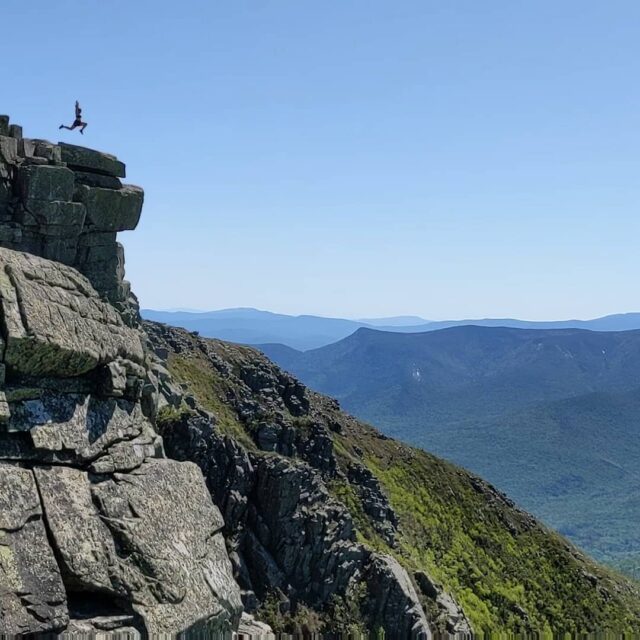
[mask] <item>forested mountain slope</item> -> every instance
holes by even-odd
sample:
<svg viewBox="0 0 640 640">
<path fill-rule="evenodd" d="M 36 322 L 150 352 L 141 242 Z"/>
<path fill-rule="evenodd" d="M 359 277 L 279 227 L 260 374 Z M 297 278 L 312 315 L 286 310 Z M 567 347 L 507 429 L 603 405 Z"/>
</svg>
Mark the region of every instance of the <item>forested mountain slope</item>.
<svg viewBox="0 0 640 640">
<path fill-rule="evenodd" d="M 640 502 L 636 498 L 640 484 L 640 331 L 598 332 L 579 330 L 530 330 L 466 326 L 428 333 L 404 335 L 363 329 L 339 343 L 304 353 L 266 345 L 263 350 L 311 387 L 338 398 L 346 409 L 378 426 L 387 434 L 421 446 L 480 474 L 599 559 L 638 575 L 640 540 Z"/>
</svg>

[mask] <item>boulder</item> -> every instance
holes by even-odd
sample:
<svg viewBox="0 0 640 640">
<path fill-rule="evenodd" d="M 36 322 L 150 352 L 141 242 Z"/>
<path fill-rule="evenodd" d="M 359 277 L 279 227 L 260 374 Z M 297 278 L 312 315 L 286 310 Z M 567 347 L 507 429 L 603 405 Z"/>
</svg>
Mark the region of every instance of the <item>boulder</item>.
<svg viewBox="0 0 640 640">
<path fill-rule="evenodd" d="M 90 464 L 89 469 L 92 473 L 99 474 L 132 471 L 140 466 L 145 461 L 151 458 L 165 458 L 161 439 L 150 430 L 145 430 L 142 434 L 131 440 L 125 440 L 117 442 L 108 448 L 106 453 Z"/>
<path fill-rule="evenodd" d="M 414 577 L 418 588 L 431 602 L 431 608 L 433 616 L 432 620 L 439 627 L 443 627 L 450 634 L 458 636 L 462 634 L 465 638 L 472 636 L 472 628 L 466 616 L 458 603 L 454 600 L 452 596 L 445 591 L 441 585 L 437 583 L 427 574 L 423 571 L 416 571 Z"/>
<path fill-rule="evenodd" d="M 109 363 L 102 368 L 98 375 L 99 387 L 99 392 L 103 395 L 114 397 L 122 397 L 126 394 L 127 388 L 127 368 L 123 362 L 119 361 L 114 361 Z M 147 376 L 144 373 L 143 377 Z"/>
<path fill-rule="evenodd" d="M 109 189 L 122 189 L 122 182 L 116 177 L 100 174 L 75 170 L 74 173 L 76 183 L 92 187 L 97 187 Z"/>
<path fill-rule="evenodd" d="M 144 193 L 141 188 L 131 185 L 126 185 L 117 190 L 98 187 L 89 187 L 85 185 L 78 185 L 75 194 L 75 199 L 85 204 L 87 211 L 87 224 L 88 230 L 100 232 L 108 232 L 130 230 L 135 229 L 139 221 L 143 205 Z"/>
<path fill-rule="evenodd" d="M 123 246 L 117 242 L 102 245 L 94 244 L 87 246 L 83 240 L 90 238 L 92 234 L 87 234 L 80 239 L 76 259 L 76 264 L 91 282 L 96 289 L 104 292 L 108 291 L 123 281 L 125 261 Z M 108 234 L 94 234 L 99 236 L 103 236 Z"/>
<path fill-rule="evenodd" d="M 38 156 L 34 156 L 32 157 L 28 157 L 23 160 L 22 165 L 23 167 L 35 165 L 36 166 L 46 166 L 51 163 L 46 158 Z"/>
<path fill-rule="evenodd" d="M 136 472 L 92 478 L 85 471 L 59 466 L 37 468 L 35 472 L 49 527 L 67 589 L 75 593 L 95 594 L 89 602 L 85 627 L 88 631 L 105 625 L 105 618 L 122 626 L 137 621 L 146 634 L 174 633 L 180 631 L 207 634 L 230 633 L 237 625 L 241 612 L 239 591 L 231 575 L 231 567 L 220 530 L 222 522 L 219 512 L 211 503 L 196 465 L 165 460 L 148 461 Z M 100 601 L 130 607 L 131 611 L 105 610 Z"/>
<path fill-rule="evenodd" d="M 219 510 L 212 503 L 197 465 L 166 460 L 149 460 L 137 470 L 127 474 L 116 474 L 91 486 L 92 497 L 102 519 L 110 530 L 117 548 L 128 550 L 120 559 L 123 582 L 130 593 L 134 610 L 143 618 L 147 633 L 171 633 L 178 629 L 207 634 L 230 632 L 238 623 L 242 609 L 239 590 L 233 579 L 231 566 L 220 530 L 223 525 Z"/>
<path fill-rule="evenodd" d="M 73 586 L 74 590 L 82 590 L 109 592 L 124 595 L 126 590 L 118 583 L 118 556 L 110 531 L 100 518 L 92 500 L 90 483 L 86 472 L 69 467 L 53 466 L 36 468 L 35 475 L 46 515 L 48 525 L 67 585 Z"/>
<path fill-rule="evenodd" d="M 16 124 L 11 124 L 9 127 L 9 135 L 14 138 L 18 139 L 22 139 L 23 134 L 23 130 L 21 126 Z"/>
<path fill-rule="evenodd" d="M 276 636 L 270 626 L 257 620 L 251 615 L 244 613 L 237 631 L 237 640 L 276 640 Z"/>
<path fill-rule="evenodd" d="M 124 163 L 120 162 L 115 156 L 84 147 L 61 142 L 58 143 L 61 150 L 62 161 L 72 168 L 119 178 L 124 178 L 126 174 Z"/>
<path fill-rule="evenodd" d="M 23 158 L 30 158 L 34 156 L 35 152 L 36 141 L 32 139 L 24 138 L 18 139 L 18 151 L 19 155 Z"/>
<path fill-rule="evenodd" d="M 24 214 L 25 222 L 30 221 L 38 226 L 39 232 L 45 235 L 57 236 L 66 235 L 78 238 L 84 224 L 86 210 L 83 204 L 71 202 L 37 200 L 30 203 L 29 210 Z"/>
<path fill-rule="evenodd" d="M 9 370 L 20 374 L 61 377 L 82 375 L 119 357 L 141 364 L 145 358 L 139 333 L 126 326 L 115 309 L 102 301 L 87 279 L 69 267 L 34 256 L 0 248 L 0 309 L 3 319 L 4 338 L 6 343 L 5 362 Z"/>
<path fill-rule="evenodd" d="M 10 191 L 9 187 L 9 183 L 5 182 L 12 174 L 12 166 L 16 164 L 17 158 L 17 141 L 10 137 L 0 136 L 0 181 L 2 184 L 2 193 L 0 193 L 0 200 L 8 200 L 8 196 Z"/>
<path fill-rule="evenodd" d="M 33 155 L 36 157 L 44 158 L 49 164 L 60 165 L 62 164 L 60 147 L 46 140 L 38 139 L 33 139 L 34 147 L 34 151 Z"/>
<path fill-rule="evenodd" d="M 30 470 L 0 462 L 0 628 L 3 634 L 15 635 L 58 631 L 64 628 L 68 621 L 65 590 L 53 552 L 48 543 L 41 506 L 33 474 Z"/>
<path fill-rule="evenodd" d="M 131 616 L 116 615 L 114 616 L 97 616 L 90 619 L 70 619 L 69 624 L 65 631 L 57 636 L 55 640 L 141 640 L 142 636 L 140 632 L 131 625 L 134 621 Z"/>
<path fill-rule="evenodd" d="M 79 247 L 82 249 L 93 249 L 97 247 L 110 247 L 116 244 L 117 234 L 115 231 L 111 232 L 99 232 L 93 231 L 91 232 L 83 232 L 79 239 Z M 93 256 L 85 258 L 85 261 L 91 261 Z"/>
<path fill-rule="evenodd" d="M 0 391 L 0 423 L 4 423 L 8 421 L 10 417 L 10 408 L 6 398 L 6 395 L 4 391 Z"/>
<path fill-rule="evenodd" d="M 31 201 L 35 200 L 58 201 L 71 201 L 75 186 L 74 173 L 66 167 L 46 165 L 22 165 L 18 172 L 17 186 L 21 198 L 26 207 L 30 208 Z"/>
<path fill-rule="evenodd" d="M 0 162 L 3 162 L 7 164 L 16 164 L 18 156 L 18 141 L 14 138 L 6 136 L 0 135 Z"/>
<path fill-rule="evenodd" d="M 73 264 L 76 256 L 78 240 L 85 216 L 85 210 L 83 204 L 60 201 L 32 200 L 29 204 L 29 210 L 23 206 L 15 207 L 11 227 L 5 227 L 5 232 L 13 231 L 13 239 L 6 235 L 3 244 L 9 248 L 23 250 L 28 250 L 42 257 L 68 264 Z"/>
<path fill-rule="evenodd" d="M 117 399 L 98 399 L 93 396 L 67 393 L 61 394 L 44 390 L 39 397 L 13 402 L 7 428 L 9 433 L 28 433 L 33 449 L 24 454 L 26 459 L 63 461 L 78 464 L 87 464 L 111 453 L 111 447 L 126 443 L 134 455 L 139 452 L 137 464 L 127 463 L 125 468 L 139 466 L 148 452 L 145 448 L 136 445 L 151 442 L 147 436 L 141 443 L 135 440 L 149 434 L 152 428 L 143 415 L 139 404 Z"/>
<path fill-rule="evenodd" d="M 387 627 L 393 629 L 397 634 L 392 637 L 425 640 L 431 640 L 431 633 L 428 622 L 420 604 L 419 598 L 407 572 L 394 557 L 378 554 L 373 554 L 366 572 L 365 578 L 370 595 L 370 612 L 375 623 L 383 623 Z"/>
<path fill-rule="evenodd" d="M 74 262 L 77 250 L 77 238 L 73 237 L 57 236 L 55 235 L 42 242 L 42 249 L 40 253 L 43 258 L 65 264 L 71 264 Z M 64 231 L 59 230 L 61 234 Z M 54 228 L 50 230 L 56 231 Z M 39 236 L 42 237 L 44 233 Z"/>
</svg>

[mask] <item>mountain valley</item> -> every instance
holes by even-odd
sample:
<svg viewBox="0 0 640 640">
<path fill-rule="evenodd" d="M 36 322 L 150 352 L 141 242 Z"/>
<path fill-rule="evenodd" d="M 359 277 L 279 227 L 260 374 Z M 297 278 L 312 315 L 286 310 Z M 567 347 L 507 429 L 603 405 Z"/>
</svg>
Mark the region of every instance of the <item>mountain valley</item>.
<svg viewBox="0 0 640 640">
<path fill-rule="evenodd" d="M 640 331 L 596 332 L 580 330 L 528 330 L 469 326 L 418 334 L 399 334 L 362 329 L 339 343 L 303 353 L 276 345 L 265 345 L 260 349 L 313 388 L 337 398 L 347 410 L 383 429 L 386 434 L 422 447 L 482 475 L 594 556 L 638 576 L 640 503 L 638 497 L 640 458 Z"/>
</svg>

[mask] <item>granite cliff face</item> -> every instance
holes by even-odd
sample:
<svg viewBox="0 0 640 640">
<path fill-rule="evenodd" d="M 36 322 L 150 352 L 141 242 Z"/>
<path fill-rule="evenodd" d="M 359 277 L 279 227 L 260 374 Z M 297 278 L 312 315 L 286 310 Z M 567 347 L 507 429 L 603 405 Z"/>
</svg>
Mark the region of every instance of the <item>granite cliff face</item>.
<svg viewBox="0 0 640 640">
<path fill-rule="evenodd" d="M 212 502 L 201 473 L 194 463 L 168 460 L 153 424 L 156 391 L 150 380 L 146 339 L 138 324 L 137 304 L 124 277 L 124 255 L 115 233 L 137 226 L 144 194 L 140 188 L 121 184 L 125 166 L 113 157 L 87 149 L 22 138 L 21 129 L 0 116 L 0 631 L 5 634 L 120 632 L 131 637 L 155 633 L 200 632 L 232 633 L 241 615 L 240 597 L 222 534 L 223 518 Z"/>
<path fill-rule="evenodd" d="M 87 278 L 98 292 L 122 312 L 137 306 L 129 285 L 124 279 L 124 249 L 116 239 L 117 232 L 136 229 L 142 210 L 144 192 L 139 187 L 122 184 L 120 178 L 125 178 L 125 165 L 110 155 L 63 143 L 53 144 L 44 140 L 23 138 L 21 127 L 9 124 L 8 116 L 0 116 L 0 242 L 3 247 L 25 252 L 73 267 Z"/>
<path fill-rule="evenodd" d="M 114 157 L 81 147 L 23 138 L 21 129 L 0 117 L 0 338 L 2 383 L 0 409 L 0 628 L 9 634 L 94 632 L 139 634 L 236 632 L 243 608 L 238 581 L 243 584 L 244 608 L 254 613 L 270 594 L 282 593 L 289 608 L 302 604 L 322 610 L 364 585 L 377 595 L 366 600 L 371 619 L 393 637 L 430 638 L 429 624 L 410 577 L 396 561 L 357 542 L 351 514 L 328 491 L 323 480 L 336 474 L 331 441 L 324 433 L 313 438 L 265 421 L 258 436 L 262 447 L 285 455 L 255 459 L 240 443 L 216 436 L 211 416 L 181 391 L 150 346 L 140 323 L 137 302 L 124 278 L 124 252 L 115 235 L 136 228 L 143 204 L 143 190 L 121 183 L 126 167 Z M 353 469 L 379 518 L 380 534 L 392 541 L 394 515 L 379 487 L 362 469 Z M 173 460 L 167 459 L 156 417 L 171 406 L 183 409 L 189 401 L 193 408 L 174 429 L 165 431 Z M 302 385 L 287 379 L 286 404 L 293 415 L 303 415 L 307 408 Z M 263 636 L 270 629 L 245 617 L 239 629 Z M 190 448 L 199 433 L 210 449 L 206 456 Z M 258 390 L 264 383 L 259 369 L 246 381 Z M 297 451 L 304 452 L 302 461 L 287 459 Z M 254 402 L 247 396 L 247 412 Z"/>
</svg>

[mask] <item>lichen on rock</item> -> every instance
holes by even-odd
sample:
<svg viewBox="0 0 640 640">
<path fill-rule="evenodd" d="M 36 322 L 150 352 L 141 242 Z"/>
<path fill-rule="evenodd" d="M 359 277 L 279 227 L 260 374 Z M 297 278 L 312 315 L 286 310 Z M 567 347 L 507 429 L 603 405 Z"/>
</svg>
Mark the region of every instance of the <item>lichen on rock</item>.
<svg viewBox="0 0 640 640">
<path fill-rule="evenodd" d="M 23 138 L 21 127 L 10 125 L 0 130 L 0 246 L 47 258 L 76 268 L 88 278 L 99 293 L 123 311 L 137 310 L 137 305 L 124 278 L 124 257 L 114 232 L 135 229 L 140 218 L 144 197 L 142 188 L 120 183 L 126 172 L 125 165 L 114 156 L 83 147 L 64 143 L 54 144 L 45 140 Z M 87 251 L 88 247 L 102 247 L 98 250 Z"/>
<path fill-rule="evenodd" d="M 99 297 L 89 281 L 72 268 L 27 254 L 0 248 L 0 304 L 2 308 L 5 346 L 4 361 L 7 367 L 19 374 L 38 376 L 70 377 L 84 375 L 99 366 L 120 358 L 138 364 L 143 363 L 144 355 L 139 332 L 127 326 L 114 308 Z"/>
<path fill-rule="evenodd" d="M 66 593 L 53 550 L 48 541 L 41 503 L 32 471 L 12 464 L 0 463 L 0 627 L 3 633 L 14 635 L 64 630 L 69 618 L 66 603 Z"/>
<path fill-rule="evenodd" d="M 50 634 L 64 638 L 79 634 L 140 638 L 155 634 L 230 634 L 236 630 L 243 609 L 222 532 L 223 518 L 209 496 L 201 472 L 193 463 L 168 460 L 154 426 L 153 383 L 149 368 L 149 356 L 135 301 L 124 278 L 124 254 L 116 232 L 137 226 L 143 202 L 142 189 L 120 184 L 126 168 L 114 157 L 88 149 L 23 138 L 21 130 L 0 116 L 0 633 L 17 635 Z"/>
</svg>

